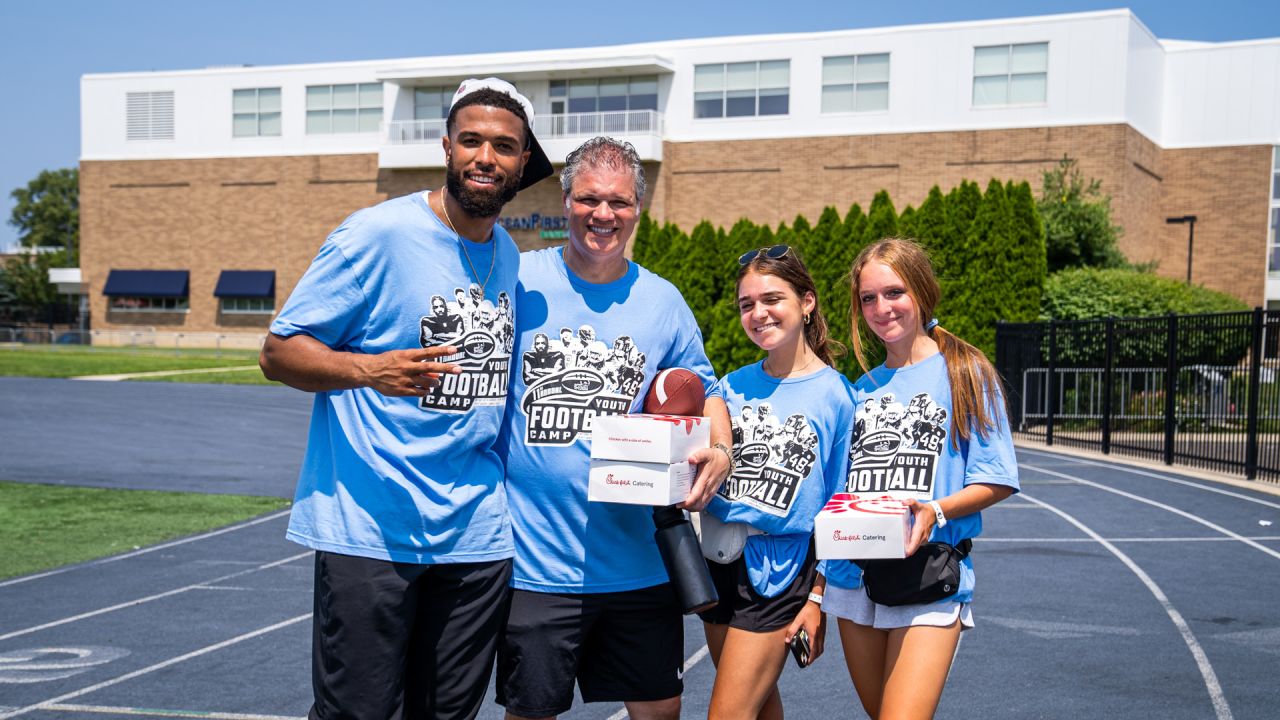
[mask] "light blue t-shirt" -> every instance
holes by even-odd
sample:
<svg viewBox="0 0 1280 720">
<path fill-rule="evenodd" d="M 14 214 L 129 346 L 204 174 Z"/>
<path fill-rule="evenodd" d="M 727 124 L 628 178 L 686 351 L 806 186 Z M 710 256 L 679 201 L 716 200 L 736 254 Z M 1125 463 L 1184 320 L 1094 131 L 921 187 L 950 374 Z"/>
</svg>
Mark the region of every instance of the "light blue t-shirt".
<svg viewBox="0 0 1280 720">
<path fill-rule="evenodd" d="M 946 497 L 973 483 L 1009 486 L 1019 491 L 1018 471 L 1009 424 L 1002 402 L 995 410 L 998 426 L 984 439 L 975 431 L 955 449 L 950 441 L 952 400 L 945 359 L 940 353 L 914 364 L 899 368 L 878 367 L 854 383 L 855 420 L 846 492 L 926 500 Z M 945 528 L 934 528 L 929 539 L 954 545 L 967 538 L 977 537 L 982 531 L 981 512 L 949 519 Z M 861 587 L 861 571 L 850 561 L 825 561 L 820 569 L 833 585 L 851 588 Z M 945 602 L 970 602 L 975 584 L 971 557 L 962 562 L 960 591 Z"/>
<path fill-rule="evenodd" d="M 429 208 L 421 192 L 354 213 L 330 235 L 269 329 L 280 337 L 306 333 L 335 350 L 369 354 L 447 344 L 460 346 L 459 354 L 439 359 L 463 366 L 463 374 L 443 376 L 444 383 L 424 397 L 388 397 L 368 388 L 315 393 L 307 448 L 286 537 L 316 550 L 411 563 L 481 562 L 507 558 L 513 553 L 500 461 L 493 448 L 506 403 L 519 253 L 506 231 L 495 225 L 491 242 L 481 244 L 459 239 Z"/>
<path fill-rule="evenodd" d="M 719 382 L 733 425 L 735 470 L 705 510 L 723 521 L 746 523 L 768 534 L 749 536 L 743 552 L 748 575 L 756 591 L 764 597 L 774 597 L 792 583 L 804 564 L 814 526 L 814 518 L 832 494 L 843 486 L 854 414 L 851 384 L 838 372 L 828 367 L 803 377 L 776 379 L 765 373 L 760 362 L 733 371 Z"/>
<path fill-rule="evenodd" d="M 631 262 L 624 276 L 610 283 L 592 284 L 574 275 L 564 262 L 561 248 L 551 248 L 521 255 L 516 334 L 517 364 L 499 448 L 506 464 L 507 488 L 516 545 L 513 586 L 523 590 L 570 593 L 616 592 L 652 586 L 668 581 L 655 541 L 651 507 L 587 501 L 591 419 L 598 415 L 639 412 L 653 377 L 662 369 L 681 366 L 695 372 L 711 392 L 715 381 L 694 317 L 678 291 L 668 282 Z"/>
</svg>

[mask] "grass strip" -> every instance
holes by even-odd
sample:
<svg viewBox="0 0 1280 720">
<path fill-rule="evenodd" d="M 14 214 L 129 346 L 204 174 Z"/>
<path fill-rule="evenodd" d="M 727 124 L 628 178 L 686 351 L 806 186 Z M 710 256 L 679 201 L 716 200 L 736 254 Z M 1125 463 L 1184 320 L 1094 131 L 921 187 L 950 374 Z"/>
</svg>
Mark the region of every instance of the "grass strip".
<svg viewBox="0 0 1280 720">
<path fill-rule="evenodd" d="M 218 528 L 287 507 L 290 501 L 282 498 L 75 487 L 0 481 L 0 548 L 0 578 L 12 577 L 129 551 L 137 548 Z"/>
<path fill-rule="evenodd" d="M 90 349 L 72 348 L 52 350 L 44 349 L 6 348 L 0 350 L 0 375 L 60 378 L 76 376 L 240 366 L 256 364 L 258 354 L 248 351 L 223 351 L 220 357 L 212 351 L 175 355 L 173 351 L 147 350 L 132 351 L 123 349 Z"/>
</svg>

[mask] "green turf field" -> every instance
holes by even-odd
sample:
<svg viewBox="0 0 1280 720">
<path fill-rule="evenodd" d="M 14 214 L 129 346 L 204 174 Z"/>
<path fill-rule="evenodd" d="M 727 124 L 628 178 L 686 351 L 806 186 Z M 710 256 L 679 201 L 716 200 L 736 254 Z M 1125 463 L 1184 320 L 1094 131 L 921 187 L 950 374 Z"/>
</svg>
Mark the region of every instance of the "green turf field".
<svg viewBox="0 0 1280 720">
<path fill-rule="evenodd" d="M 219 356 L 212 351 L 185 351 L 179 356 L 172 351 L 155 350 L 61 348 L 57 349 L 0 348 L 0 375 L 11 376 L 62 377 L 225 367 L 257 365 L 257 353 L 252 351 L 222 351 Z M 212 379 L 197 375 L 173 376 L 172 380 L 183 382 L 265 382 L 260 372 L 237 372 L 223 373 L 231 377 Z"/>
<path fill-rule="evenodd" d="M 289 506 L 289 502 L 283 498 L 201 494 L 132 490 L 114 490 L 21 483 L 0 481 L 0 549 L 0 578 L 18 576 L 73 563 L 126 552 L 136 548 L 217 528 Z"/>
</svg>

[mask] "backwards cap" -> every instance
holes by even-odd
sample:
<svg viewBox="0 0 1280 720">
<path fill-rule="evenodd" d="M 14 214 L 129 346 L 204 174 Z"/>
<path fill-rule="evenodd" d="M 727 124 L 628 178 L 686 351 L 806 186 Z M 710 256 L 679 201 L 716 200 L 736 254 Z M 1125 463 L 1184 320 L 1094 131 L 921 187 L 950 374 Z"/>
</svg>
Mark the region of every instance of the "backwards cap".
<svg viewBox="0 0 1280 720">
<path fill-rule="evenodd" d="M 462 99 L 468 95 L 482 89 L 489 89 L 507 95 L 513 99 L 522 107 L 527 120 L 530 157 L 525 167 L 519 187 L 522 190 L 552 175 L 554 171 L 551 163 L 533 133 L 534 115 L 532 103 L 510 83 L 495 77 L 479 79 L 473 78 L 461 82 L 450 103 L 450 111 Z"/>
</svg>

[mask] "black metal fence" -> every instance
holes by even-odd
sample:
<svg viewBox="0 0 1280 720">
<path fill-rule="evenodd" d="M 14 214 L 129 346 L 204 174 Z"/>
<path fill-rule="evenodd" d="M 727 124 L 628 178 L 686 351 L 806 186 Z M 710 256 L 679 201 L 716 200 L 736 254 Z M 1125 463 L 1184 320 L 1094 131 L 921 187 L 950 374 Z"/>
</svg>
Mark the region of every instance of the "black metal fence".
<svg viewBox="0 0 1280 720">
<path fill-rule="evenodd" d="M 1251 312 L 1015 324 L 1001 322 L 996 331 L 996 365 L 1005 381 L 1014 433 L 1053 444 L 1073 446 L 1210 469 L 1280 483 L 1280 311 L 1255 310 Z"/>
</svg>

